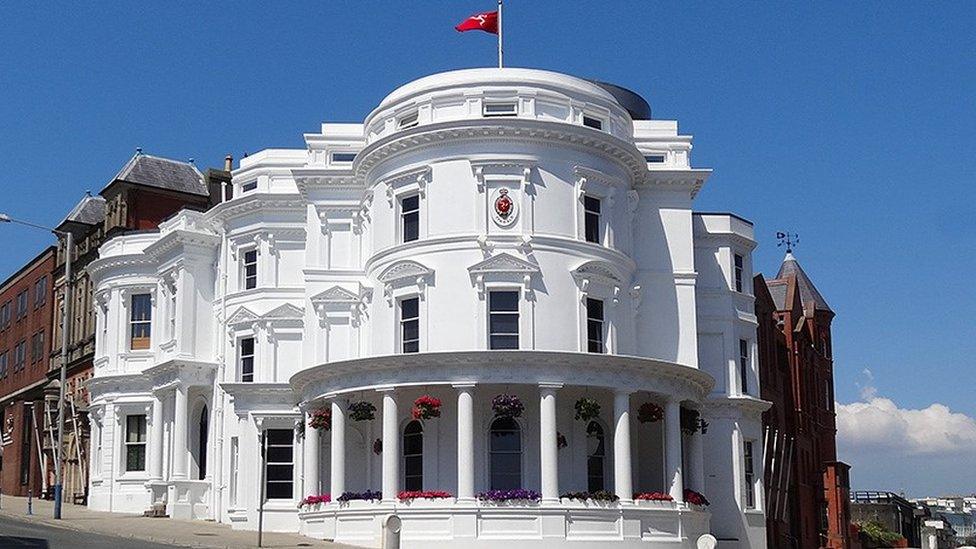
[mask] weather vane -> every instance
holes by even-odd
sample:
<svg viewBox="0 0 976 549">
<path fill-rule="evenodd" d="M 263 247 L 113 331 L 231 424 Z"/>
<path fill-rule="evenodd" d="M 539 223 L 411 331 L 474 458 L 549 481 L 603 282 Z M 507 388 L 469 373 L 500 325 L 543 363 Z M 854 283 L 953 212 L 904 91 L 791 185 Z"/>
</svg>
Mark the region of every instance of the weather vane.
<svg viewBox="0 0 976 549">
<path fill-rule="evenodd" d="M 787 249 L 787 253 L 791 253 L 794 247 L 799 243 L 799 239 L 797 233 L 781 232 L 777 232 L 776 236 L 779 241 L 778 248 L 785 245 Z"/>
</svg>

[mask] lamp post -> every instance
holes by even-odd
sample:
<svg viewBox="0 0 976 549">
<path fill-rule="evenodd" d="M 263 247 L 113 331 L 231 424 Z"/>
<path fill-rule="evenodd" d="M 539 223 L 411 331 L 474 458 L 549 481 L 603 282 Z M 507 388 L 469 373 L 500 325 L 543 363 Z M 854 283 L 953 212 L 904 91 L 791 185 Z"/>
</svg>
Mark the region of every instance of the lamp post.
<svg viewBox="0 0 976 549">
<path fill-rule="evenodd" d="M 15 223 L 48 231 L 65 239 L 65 286 L 62 325 L 61 357 L 57 428 L 57 443 L 55 449 L 54 519 L 61 519 L 62 515 L 63 480 L 63 447 L 66 377 L 68 354 L 68 338 L 72 299 L 71 298 L 72 281 L 71 267 L 73 251 L 73 234 L 69 231 L 62 231 L 36 224 L 12 218 L 6 214 L 0 213 L 0 223 Z"/>
</svg>

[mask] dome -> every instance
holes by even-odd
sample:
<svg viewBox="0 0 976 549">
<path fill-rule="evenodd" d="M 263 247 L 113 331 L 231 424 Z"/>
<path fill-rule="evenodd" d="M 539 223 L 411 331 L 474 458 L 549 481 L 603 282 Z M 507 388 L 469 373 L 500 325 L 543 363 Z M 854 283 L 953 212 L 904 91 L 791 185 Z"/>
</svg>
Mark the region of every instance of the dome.
<svg viewBox="0 0 976 549">
<path fill-rule="evenodd" d="M 641 96 L 635 92 L 617 85 L 595 80 L 588 80 L 602 88 L 611 94 L 621 106 L 627 110 L 633 120 L 647 120 L 651 119 L 651 109 L 649 103 Z"/>
</svg>

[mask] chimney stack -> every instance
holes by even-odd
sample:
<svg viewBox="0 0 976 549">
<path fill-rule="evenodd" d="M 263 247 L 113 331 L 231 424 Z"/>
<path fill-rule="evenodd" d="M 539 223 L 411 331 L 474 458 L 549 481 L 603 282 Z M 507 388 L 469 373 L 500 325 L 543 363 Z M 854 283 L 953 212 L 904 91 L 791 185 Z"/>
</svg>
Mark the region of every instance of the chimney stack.
<svg viewBox="0 0 976 549">
<path fill-rule="evenodd" d="M 229 172 L 231 172 L 233 167 L 233 156 L 229 154 L 225 156 L 224 171 Z"/>
</svg>

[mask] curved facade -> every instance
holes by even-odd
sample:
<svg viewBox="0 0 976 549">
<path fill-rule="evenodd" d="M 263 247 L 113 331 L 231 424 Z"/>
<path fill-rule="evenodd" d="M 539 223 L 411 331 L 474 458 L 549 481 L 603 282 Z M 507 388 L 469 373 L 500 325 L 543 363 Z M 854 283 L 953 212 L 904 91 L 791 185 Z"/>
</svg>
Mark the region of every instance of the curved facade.
<svg viewBox="0 0 976 549">
<path fill-rule="evenodd" d="M 262 498 L 266 527 L 366 546 L 380 546 L 383 520 L 392 513 L 401 518 L 403 545 L 494 546 L 501 542 L 530 547 L 570 539 L 576 546 L 693 547 L 706 534 L 733 548 L 764 545 L 761 414 L 754 357 L 755 329 L 751 290 L 752 226 L 730 214 L 693 214 L 692 201 L 711 171 L 690 167 L 691 137 L 679 135 L 674 121 L 637 120 L 601 86 L 566 75 L 527 69 L 473 69 L 424 77 L 392 92 L 361 124 L 323 124 L 321 133 L 305 134 L 305 150 L 267 150 L 244 159 L 233 175 L 234 196 L 205 213 L 183 211 L 154 232 L 122 235 L 105 244 L 89 270 L 97 288 L 98 349 L 91 389 L 94 422 L 91 503 L 94 508 L 211 519 L 254 530 Z M 531 490 L 534 501 L 490 502 L 484 492 L 517 488 Z M 299 506 L 306 496 L 329 494 L 333 500 L 369 490 L 376 499 Z M 437 417 L 415 419 L 412 409 L 423 395 L 440 402 Z M 447 491 L 449 498 L 406 500 L 400 491 Z M 620 499 L 605 504 L 567 493 L 602 491 Z M 685 501 L 685 488 L 707 495 L 710 507 Z M 635 493 L 668 493 L 673 501 L 635 500 Z M 499 396 L 522 411 L 513 418 L 493 402 Z M 306 426 L 315 417 L 331 416 L 328 430 Z"/>
</svg>

